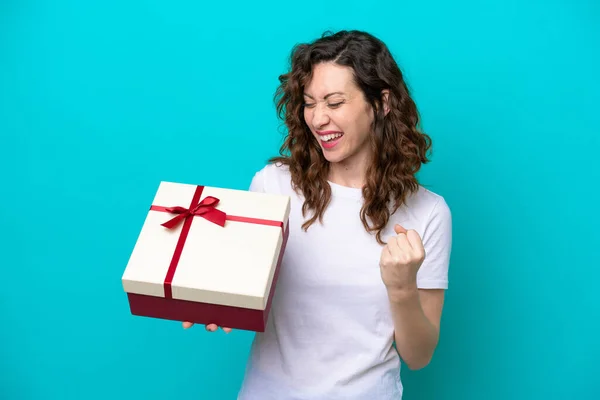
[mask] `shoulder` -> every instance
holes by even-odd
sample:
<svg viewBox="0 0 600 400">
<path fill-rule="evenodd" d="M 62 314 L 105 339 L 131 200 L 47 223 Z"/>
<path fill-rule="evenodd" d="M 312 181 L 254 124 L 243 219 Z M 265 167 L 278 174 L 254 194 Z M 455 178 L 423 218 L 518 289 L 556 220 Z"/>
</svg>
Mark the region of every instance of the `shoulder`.
<svg viewBox="0 0 600 400">
<path fill-rule="evenodd" d="M 270 163 L 265 165 L 254 173 L 250 186 L 250 191 L 254 191 L 270 193 L 286 193 L 291 187 L 291 176 L 288 167 L 280 163 Z"/>
<path fill-rule="evenodd" d="M 443 196 L 421 186 L 418 191 L 411 196 L 408 204 L 408 208 L 415 226 L 421 236 L 426 253 L 426 257 L 418 272 L 418 285 L 420 289 L 447 289 L 450 258 L 452 246 L 452 218 L 450 208 Z"/>
<path fill-rule="evenodd" d="M 407 199 L 403 210 L 400 212 L 399 219 L 407 221 L 418 230 L 423 237 L 432 239 L 436 237 L 443 236 L 450 239 L 452 232 L 452 214 L 449 204 L 443 196 L 433 191 L 422 186 L 419 186 L 418 190 L 410 195 Z"/>
<path fill-rule="evenodd" d="M 420 220 L 429 219 L 435 216 L 441 216 L 444 218 L 451 218 L 451 210 L 445 198 L 441 195 L 420 185 L 417 191 L 411 194 L 406 201 L 406 207 L 412 213 L 416 214 Z"/>
</svg>

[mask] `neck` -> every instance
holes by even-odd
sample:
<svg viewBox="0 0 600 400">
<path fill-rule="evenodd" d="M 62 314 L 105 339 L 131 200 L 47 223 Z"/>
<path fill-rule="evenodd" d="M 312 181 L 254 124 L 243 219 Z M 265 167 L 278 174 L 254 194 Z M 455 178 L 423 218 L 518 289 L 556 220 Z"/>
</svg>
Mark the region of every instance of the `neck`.
<svg viewBox="0 0 600 400">
<path fill-rule="evenodd" d="M 367 166 L 367 160 L 365 159 L 358 160 L 352 159 L 348 159 L 338 163 L 331 163 L 329 171 L 329 180 L 334 183 L 343 186 L 354 188 L 362 188 L 366 182 L 365 178 Z"/>
</svg>

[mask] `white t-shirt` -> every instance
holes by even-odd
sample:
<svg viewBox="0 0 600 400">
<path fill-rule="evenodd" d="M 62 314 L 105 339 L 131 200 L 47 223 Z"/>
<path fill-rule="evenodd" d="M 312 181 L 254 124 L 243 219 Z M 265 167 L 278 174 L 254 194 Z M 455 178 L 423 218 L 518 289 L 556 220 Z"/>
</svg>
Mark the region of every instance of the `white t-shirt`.
<svg viewBox="0 0 600 400">
<path fill-rule="evenodd" d="M 397 400 L 402 398 L 402 384 L 400 380 L 400 359 L 393 345 L 394 329 L 387 293 L 381 278 L 379 263 L 382 246 L 363 227 L 359 214 L 362 203 L 361 190 L 331 183 L 332 200 L 324 215 L 323 224 L 315 223 L 305 233 L 301 226 L 304 221 L 301 211 L 302 199 L 292 190 L 290 173 L 285 166 L 269 164 L 255 174 L 249 190 L 291 195 L 290 234 L 265 333 L 256 333 L 238 400 Z M 385 241 L 394 234 L 393 223 L 399 223 L 407 229 L 415 229 L 422 237 L 427 256 L 418 273 L 418 288 L 447 288 L 451 240 L 451 213 L 442 197 L 420 186 L 419 191 L 408 200 L 408 207 L 401 208 L 393 216 L 383 237 Z"/>
</svg>

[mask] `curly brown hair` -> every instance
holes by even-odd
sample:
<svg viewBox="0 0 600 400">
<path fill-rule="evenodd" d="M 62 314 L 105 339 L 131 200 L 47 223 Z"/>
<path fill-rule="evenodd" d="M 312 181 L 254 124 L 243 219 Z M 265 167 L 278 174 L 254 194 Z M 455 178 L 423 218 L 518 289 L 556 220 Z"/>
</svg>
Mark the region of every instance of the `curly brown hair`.
<svg viewBox="0 0 600 400">
<path fill-rule="evenodd" d="M 360 214 L 361 221 L 368 232 L 376 232 L 376 240 L 384 245 L 381 235 L 391 216 L 405 201 L 409 194 L 418 190 L 419 184 L 415 175 L 423 164 L 428 162 L 427 153 L 431 147 L 431 138 L 418 130 L 419 117 L 416 105 L 410 95 L 401 71 L 386 45 L 368 32 L 354 31 L 327 32 L 314 42 L 296 45 L 292 50 L 290 71 L 279 76 L 280 84 L 274 96 L 278 116 L 286 126 L 287 133 L 278 156 L 270 159 L 270 163 L 281 163 L 289 168 L 294 189 L 305 197 L 302 212 L 305 217 L 308 211 L 313 210 L 313 216 L 305 221 L 302 227 L 305 231 L 318 219 L 320 223 L 331 198 L 331 189 L 328 183 L 329 166 L 303 117 L 304 97 L 304 88 L 310 80 L 313 66 L 319 63 L 330 62 L 352 68 L 355 82 L 374 111 L 371 140 L 371 146 L 375 156 L 366 173 L 367 178 L 362 193 L 364 201 Z M 390 111 L 385 115 L 383 108 L 383 90 L 389 91 L 387 102 Z"/>
</svg>

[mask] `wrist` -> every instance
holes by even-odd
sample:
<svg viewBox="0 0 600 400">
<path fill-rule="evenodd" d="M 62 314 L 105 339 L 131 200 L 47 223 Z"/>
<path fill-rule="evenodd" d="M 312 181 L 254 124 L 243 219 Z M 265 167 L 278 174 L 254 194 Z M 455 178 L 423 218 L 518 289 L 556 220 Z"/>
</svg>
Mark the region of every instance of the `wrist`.
<svg viewBox="0 0 600 400">
<path fill-rule="evenodd" d="M 389 299 L 392 303 L 402 303 L 411 302 L 419 298 L 418 289 L 416 283 L 401 287 L 387 287 L 387 291 Z"/>
</svg>

